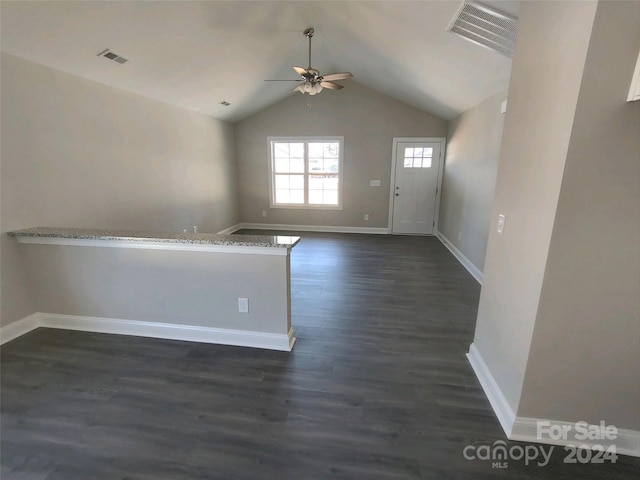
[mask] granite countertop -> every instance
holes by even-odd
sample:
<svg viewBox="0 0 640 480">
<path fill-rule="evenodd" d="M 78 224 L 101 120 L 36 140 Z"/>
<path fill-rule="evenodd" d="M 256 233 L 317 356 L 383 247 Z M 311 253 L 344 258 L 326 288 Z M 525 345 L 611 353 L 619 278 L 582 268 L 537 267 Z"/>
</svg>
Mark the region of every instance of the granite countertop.
<svg viewBox="0 0 640 480">
<path fill-rule="evenodd" d="M 293 248 L 301 238 L 294 236 L 252 235 L 230 234 L 149 232 L 143 231 L 117 230 L 77 228 L 36 227 L 9 232 L 8 234 L 15 237 L 31 237 L 102 240 L 115 241 L 185 244 L 232 246 L 260 247 L 271 248 Z"/>
</svg>

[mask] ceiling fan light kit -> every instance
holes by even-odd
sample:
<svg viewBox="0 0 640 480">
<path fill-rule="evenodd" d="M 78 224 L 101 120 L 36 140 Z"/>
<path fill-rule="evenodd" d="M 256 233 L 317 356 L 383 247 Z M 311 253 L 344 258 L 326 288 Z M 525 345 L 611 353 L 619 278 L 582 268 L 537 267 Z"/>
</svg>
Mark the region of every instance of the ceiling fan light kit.
<svg viewBox="0 0 640 480">
<path fill-rule="evenodd" d="M 314 28 L 307 28 L 303 33 L 308 39 L 308 66 L 306 69 L 298 66 L 293 67 L 294 71 L 303 78 L 300 80 L 289 80 L 302 83 L 292 89 L 303 94 L 316 95 L 326 88 L 334 90 L 341 90 L 343 86 L 333 82 L 336 80 L 352 79 L 353 75 L 349 72 L 337 73 L 324 75 L 320 75 L 319 71 L 311 67 L 311 40 L 314 34 Z M 265 80 L 268 81 L 288 81 L 286 80 Z"/>
<path fill-rule="evenodd" d="M 307 93 L 310 95 L 314 95 L 321 92 L 323 89 L 322 85 L 319 83 L 311 81 L 306 81 L 305 83 L 295 88 L 303 94 Z"/>
</svg>

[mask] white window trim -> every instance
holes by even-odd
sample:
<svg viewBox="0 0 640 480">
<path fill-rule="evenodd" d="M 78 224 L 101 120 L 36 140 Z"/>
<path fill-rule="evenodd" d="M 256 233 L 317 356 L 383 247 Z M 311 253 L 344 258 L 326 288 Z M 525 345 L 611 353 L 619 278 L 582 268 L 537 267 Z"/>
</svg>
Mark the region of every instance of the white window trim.
<svg viewBox="0 0 640 480">
<path fill-rule="evenodd" d="M 344 146 L 344 136 L 285 136 L 271 136 L 267 138 L 268 144 L 269 200 L 270 198 L 270 208 L 275 209 L 327 210 L 343 210 L 343 181 L 344 173 L 343 168 Z M 319 205 L 297 204 L 275 204 L 274 176 L 274 165 L 273 142 L 303 143 L 301 142 L 339 142 L 340 146 L 339 150 L 338 185 L 338 205 Z M 308 163 L 305 157 L 305 177 L 309 175 L 308 168 Z M 305 193 L 309 190 L 305 182 Z"/>
</svg>

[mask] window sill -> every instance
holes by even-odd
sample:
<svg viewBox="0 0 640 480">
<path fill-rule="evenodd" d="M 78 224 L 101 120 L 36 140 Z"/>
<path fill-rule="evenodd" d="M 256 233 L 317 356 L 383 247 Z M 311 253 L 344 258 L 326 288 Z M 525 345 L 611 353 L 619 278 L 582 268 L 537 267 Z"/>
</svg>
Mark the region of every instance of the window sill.
<svg viewBox="0 0 640 480">
<path fill-rule="evenodd" d="M 272 204 L 269 208 L 276 209 L 288 209 L 311 210 L 329 210 L 338 211 L 343 210 L 341 205 L 337 206 L 323 205 L 294 205 L 296 204 L 288 205 L 276 205 Z"/>
</svg>

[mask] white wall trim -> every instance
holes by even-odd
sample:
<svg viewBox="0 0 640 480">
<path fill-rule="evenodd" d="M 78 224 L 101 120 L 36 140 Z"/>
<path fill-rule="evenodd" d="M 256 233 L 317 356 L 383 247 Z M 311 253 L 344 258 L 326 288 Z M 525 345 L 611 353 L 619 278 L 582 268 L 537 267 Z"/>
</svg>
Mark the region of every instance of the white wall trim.
<svg viewBox="0 0 640 480">
<path fill-rule="evenodd" d="M 475 345 L 471 343 L 467 357 L 493 409 L 507 437 L 511 439 L 511 435 L 516 416 L 495 379 Z"/>
<path fill-rule="evenodd" d="M 443 235 L 440 231 L 436 230 L 435 233 L 436 236 L 442 243 L 480 284 L 484 283 L 483 282 L 483 272 L 474 265 L 460 250 Z"/>
<path fill-rule="evenodd" d="M 388 228 L 362 227 L 336 226 L 295 225 L 291 224 L 277 224 L 255 223 L 240 223 L 238 229 L 281 230 L 288 231 L 336 233 L 349 233 L 372 234 L 388 234 Z"/>
<path fill-rule="evenodd" d="M 291 351 L 296 339 L 291 328 L 287 334 L 279 334 L 176 324 L 97 317 L 67 315 L 44 313 L 36 313 L 19 321 L 1 328 L 3 344 L 36 328 L 42 327 L 102 333 L 128 335 L 216 344 L 231 345 L 285 351 Z"/>
<path fill-rule="evenodd" d="M 595 449 L 599 447 L 604 447 L 605 451 L 610 446 L 615 445 L 615 450 L 617 454 L 627 455 L 636 457 L 640 457 L 640 431 L 629 430 L 625 429 L 618 429 L 617 436 L 615 439 L 603 439 L 595 440 L 578 438 L 574 438 L 576 422 L 571 422 L 522 417 L 516 418 L 509 440 L 513 440 L 563 446 L 571 445 L 582 448 Z M 568 439 L 554 439 L 544 435 L 538 435 L 538 422 L 545 422 L 549 424 L 549 428 L 564 428 L 569 432 Z M 592 431 L 599 431 L 600 425 L 591 425 L 587 424 L 586 427 Z"/>
<path fill-rule="evenodd" d="M 40 318 L 38 313 L 34 313 L 22 319 L 4 326 L 0 328 L 0 345 L 6 343 L 34 330 L 40 326 Z"/>
<path fill-rule="evenodd" d="M 47 245 L 70 246 L 104 247 L 109 248 L 127 248 L 157 250 L 186 251 L 217 253 L 250 254 L 257 255 L 278 255 L 285 256 L 289 254 L 290 248 L 284 247 L 268 247 L 233 245 L 226 245 L 185 243 L 159 242 L 139 240 L 132 241 L 126 240 L 112 240 L 33 236 L 26 236 L 16 235 L 17 242 L 24 244 L 38 244 Z"/>
<path fill-rule="evenodd" d="M 222 235 L 231 234 L 243 227 L 241 223 L 237 223 L 237 224 L 217 232 L 217 234 Z"/>
<path fill-rule="evenodd" d="M 548 422 L 550 428 L 560 428 L 565 427 L 569 432 L 576 433 L 575 428 L 576 422 L 571 422 L 523 417 L 517 417 L 505 397 L 503 393 L 475 345 L 471 344 L 467 357 L 500 423 L 508 439 L 512 440 L 561 446 L 572 445 L 581 448 L 595 449 L 599 446 L 605 448 L 615 444 L 617 454 L 640 457 L 640 431 L 618 428 L 617 438 L 611 440 L 603 439 L 596 440 L 584 439 L 577 439 L 570 433 L 567 439 L 556 439 L 543 435 L 538 435 L 538 422 Z M 586 428 L 596 429 L 598 425 L 592 426 L 588 425 Z"/>
<path fill-rule="evenodd" d="M 288 351 L 291 351 L 296 341 L 296 337 L 294 335 L 294 331 L 292 327 L 290 327 L 288 333 L 289 346 Z"/>
</svg>

